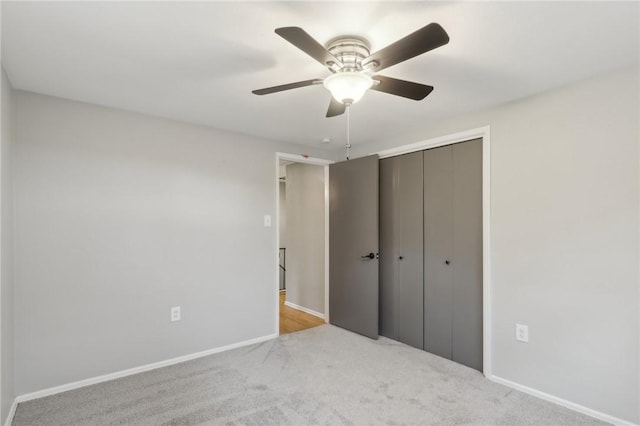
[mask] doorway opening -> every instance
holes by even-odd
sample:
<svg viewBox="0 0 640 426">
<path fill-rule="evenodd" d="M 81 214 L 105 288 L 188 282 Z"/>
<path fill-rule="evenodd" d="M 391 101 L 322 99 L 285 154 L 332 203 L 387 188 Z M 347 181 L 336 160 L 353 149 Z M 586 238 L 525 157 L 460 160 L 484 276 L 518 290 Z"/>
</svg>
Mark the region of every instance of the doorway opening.
<svg viewBox="0 0 640 426">
<path fill-rule="evenodd" d="M 276 157 L 277 169 L 277 208 L 276 221 L 278 250 L 276 324 L 280 335 L 303 330 L 323 324 L 328 321 L 328 167 L 329 161 L 288 154 L 278 153 Z"/>
</svg>

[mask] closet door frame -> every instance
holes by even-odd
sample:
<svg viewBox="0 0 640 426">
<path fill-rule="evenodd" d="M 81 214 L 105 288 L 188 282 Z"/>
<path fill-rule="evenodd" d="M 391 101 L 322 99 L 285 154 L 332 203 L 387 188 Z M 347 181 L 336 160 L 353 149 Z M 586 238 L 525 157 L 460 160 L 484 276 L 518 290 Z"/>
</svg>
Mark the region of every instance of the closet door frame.
<svg viewBox="0 0 640 426">
<path fill-rule="evenodd" d="M 483 242 L 483 303 L 483 375 L 488 378 L 492 378 L 492 347 L 491 320 L 492 316 L 491 303 L 491 249 L 490 242 L 491 238 L 490 179 L 490 125 L 468 130 L 397 147 L 373 153 L 378 155 L 382 159 L 424 150 L 482 138 L 482 202 L 483 224 L 482 236 Z"/>
</svg>

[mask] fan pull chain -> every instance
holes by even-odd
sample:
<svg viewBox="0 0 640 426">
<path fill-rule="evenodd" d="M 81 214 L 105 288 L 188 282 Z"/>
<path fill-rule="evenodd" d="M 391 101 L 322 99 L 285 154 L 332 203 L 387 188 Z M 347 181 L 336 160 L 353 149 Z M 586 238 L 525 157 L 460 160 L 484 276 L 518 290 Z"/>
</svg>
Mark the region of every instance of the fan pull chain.
<svg viewBox="0 0 640 426">
<path fill-rule="evenodd" d="M 351 146 L 350 141 L 350 105 L 347 105 L 346 109 L 347 123 L 347 133 L 346 154 L 346 161 L 350 160 L 350 150 Z"/>
</svg>

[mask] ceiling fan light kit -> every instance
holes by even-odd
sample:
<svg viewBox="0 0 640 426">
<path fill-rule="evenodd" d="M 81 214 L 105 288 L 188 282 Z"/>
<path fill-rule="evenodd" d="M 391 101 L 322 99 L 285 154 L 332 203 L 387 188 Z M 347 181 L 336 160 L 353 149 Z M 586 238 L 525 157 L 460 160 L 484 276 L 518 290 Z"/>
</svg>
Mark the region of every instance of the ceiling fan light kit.
<svg viewBox="0 0 640 426">
<path fill-rule="evenodd" d="M 431 23 L 384 48 L 370 55 L 370 46 L 367 40 L 353 36 L 341 36 L 333 39 L 324 47 L 301 28 L 297 27 L 284 27 L 274 30 L 277 34 L 306 53 L 327 68 L 333 74 L 323 79 L 312 79 L 252 91 L 259 96 L 322 83 L 325 88 L 331 92 L 332 97 L 326 117 L 332 117 L 343 114 L 348 106 L 358 102 L 368 90 L 373 90 L 415 100 L 422 100 L 433 90 L 432 86 L 397 79 L 379 75 L 370 76 L 367 72 L 377 72 L 449 43 L 449 37 L 443 28 L 438 23 Z"/>
<path fill-rule="evenodd" d="M 334 99 L 343 104 L 350 105 L 357 103 L 362 98 L 365 93 L 373 84 L 373 80 L 369 75 L 360 73 L 340 71 L 324 79 L 323 84 L 326 89 L 330 91 Z"/>
</svg>

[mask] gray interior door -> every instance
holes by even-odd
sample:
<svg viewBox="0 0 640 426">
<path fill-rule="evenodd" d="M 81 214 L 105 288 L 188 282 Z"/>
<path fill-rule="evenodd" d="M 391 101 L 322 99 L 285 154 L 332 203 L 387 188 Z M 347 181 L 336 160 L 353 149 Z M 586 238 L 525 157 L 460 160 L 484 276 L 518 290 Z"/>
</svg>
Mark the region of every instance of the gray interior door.
<svg viewBox="0 0 640 426">
<path fill-rule="evenodd" d="M 330 214 L 329 317 L 330 323 L 374 339 L 378 338 L 378 311 L 379 307 L 378 258 L 379 159 L 376 155 L 330 165 L 329 182 Z"/>
<path fill-rule="evenodd" d="M 452 326 L 453 304 L 452 286 L 453 274 L 451 265 L 452 257 L 452 197 L 453 178 L 452 173 L 452 146 L 446 146 L 424 151 L 424 311 L 424 350 L 449 359 L 452 359 Z"/>
<path fill-rule="evenodd" d="M 398 199 L 399 211 L 397 224 L 399 237 L 397 259 L 399 265 L 398 272 L 398 340 L 414 347 L 423 349 L 423 203 L 423 156 L 421 152 L 417 152 L 398 156 Z"/>
<path fill-rule="evenodd" d="M 380 160 L 380 334 L 423 350 L 423 187 L 423 152 L 418 152 Z"/>
<path fill-rule="evenodd" d="M 483 341 L 483 325 L 482 244 L 482 138 L 471 141 L 453 145 L 453 263 L 453 288 L 452 360 L 482 371 L 483 357 L 482 351 Z"/>
<path fill-rule="evenodd" d="M 398 219 L 398 186 L 399 182 L 398 167 L 398 156 L 380 160 L 380 184 L 379 231 L 380 257 L 379 262 L 380 280 L 379 307 L 380 305 L 379 330 L 380 335 L 393 339 L 398 341 L 398 323 L 397 319 L 398 311 L 398 245 L 399 235 L 397 227 Z"/>
<path fill-rule="evenodd" d="M 482 348 L 483 344 L 482 319 L 483 288 L 482 283 L 482 139 L 471 141 L 424 151 L 424 251 L 425 255 L 424 274 L 424 346 L 425 350 L 482 371 Z"/>
</svg>

